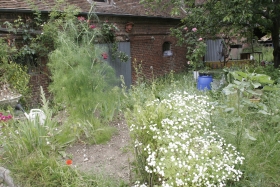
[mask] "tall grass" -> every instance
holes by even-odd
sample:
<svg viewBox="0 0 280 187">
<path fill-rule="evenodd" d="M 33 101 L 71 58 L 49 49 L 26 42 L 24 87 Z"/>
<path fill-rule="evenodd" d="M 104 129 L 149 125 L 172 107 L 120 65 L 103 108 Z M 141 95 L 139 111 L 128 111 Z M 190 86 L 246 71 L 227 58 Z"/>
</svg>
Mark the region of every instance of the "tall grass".
<svg viewBox="0 0 280 187">
<path fill-rule="evenodd" d="M 100 35 L 98 30 L 89 28 L 87 21 L 80 21 L 76 18 L 69 19 L 62 24 L 63 29 L 58 31 L 58 37 L 56 41 L 56 48 L 49 56 L 50 61 L 48 65 L 51 71 L 51 75 L 52 81 L 49 87 L 50 92 L 53 94 L 55 103 L 63 108 L 67 111 L 69 122 L 73 127 L 74 131 L 79 132 L 76 134 L 83 134 L 83 138 L 85 138 L 92 143 L 98 143 L 106 141 L 112 136 L 114 129 L 108 126 L 108 122 L 111 121 L 119 109 L 121 101 L 121 91 L 117 86 L 119 81 L 112 67 L 102 58 L 101 54 L 103 49 L 98 47 L 93 41 L 97 40 Z"/>
<path fill-rule="evenodd" d="M 64 150 L 68 146 L 78 138 L 82 131 L 91 139 L 95 141 L 94 143 L 100 141 L 97 137 L 108 139 L 110 137 L 103 137 L 109 133 L 103 133 L 101 128 L 99 131 L 93 130 L 92 132 L 99 136 L 94 136 L 89 133 L 89 128 L 92 128 L 92 124 L 80 127 L 71 125 L 71 123 L 58 124 L 53 118 L 51 109 L 48 108 L 48 104 L 42 92 L 42 108 L 47 117 L 45 121 L 42 125 L 37 118 L 35 121 L 25 120 L 16 121 L 2 124 L 0 140 L 0 144 L 3 148 L 0 153 L 1 154 L 0 165 L 10 170 L 13 178 L 16 185 L 28 187 L 32 187 L 43 186 L 47 187 L 68 186 L 76 187 L 93 186 L 108 186 L 117 187 L 126 184 L 109 178 L 97 173 L 86 174 L 79 171 L 72 165 L 67 165 L 65 161 L 70 155 L 60 155 Z"/>
</svg>

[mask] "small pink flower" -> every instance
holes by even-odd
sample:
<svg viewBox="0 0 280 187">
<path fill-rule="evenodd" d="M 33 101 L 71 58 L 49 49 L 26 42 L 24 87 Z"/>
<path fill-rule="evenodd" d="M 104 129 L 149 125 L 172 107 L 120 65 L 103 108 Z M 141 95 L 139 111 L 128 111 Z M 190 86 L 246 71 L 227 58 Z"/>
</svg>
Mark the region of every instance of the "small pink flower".
<svg viewBox="0 0 280 187">
<path fill-rule="evenodd" d="M 85 17 L 81 16 L 77 18 L 79 19 L 77 20 L 81 21 L 85 21 Z"/>
<path fill-rule="evenodd" d="M 188 61 L 187 63 L 189 66 L 190 62 L 190 61 Z"/>
<path fill-rule="evenodd" d="M 2 116 L 0 120 L 0 121 L 4 121 L 5 122 L 9 120 L 10 119 L 12 118 L 8 116 Z"/>
<path fill-rule="evenodd" d="M 109 20 L 105 20 L 105 23 L 109 22 L 107 21 Z"/>
<path fill-rule="evenodd" d="M 188 31 L 188 27 L 185 27 L 184 30 L 187 31 Z"/>
<path fill-rule="evenodd" d="M 94 25 L 90 25 L 89 28 L 91 29 L 95 29 L 97 27 Z"/>
<path fill-rule="evenodd" d="M 197 28 L 192 28 L 192 31 L 195 32 L 197 31 Z"/>
<path fill-rule="evenodd" d="M 204 38 L 199 38 L 198 41 L 202 41 L 203 39 Z"/>
</svg>

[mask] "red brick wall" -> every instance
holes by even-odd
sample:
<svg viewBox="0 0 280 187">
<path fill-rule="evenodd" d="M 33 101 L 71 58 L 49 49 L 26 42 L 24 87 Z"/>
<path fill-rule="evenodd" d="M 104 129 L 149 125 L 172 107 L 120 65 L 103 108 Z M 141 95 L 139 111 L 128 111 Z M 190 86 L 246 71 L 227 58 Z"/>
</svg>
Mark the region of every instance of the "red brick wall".
<svg viewBox="0 0 280 187">
<path fill-rule="evenodd" d="M 182 47 L 176 46 L 176 38 L 170 35 L 170 28 L 174 27 L 180 23 L 178 19 L 173 19 L 153 18 L 149 17 L 145 18 L 128 18 L 122 17 L 111 21 L 115 21 L 120 29 L 119 35 L 124 37 L 122 39 L 128 38 L 131 43 L 131 59 L 132 63 L 137 66 L 141 64 L 143 72 L 147 78 L 151 78 L 153 76 L 161 76 L 168 73 L 172 70 L 176 72 L 184 71 L 186 64 L 186 48 Z M 173 56 L 169 57 L 164 57 L 162 47 L 164 42 L 171 42 L 171 51 L 173 52 Z M 134 24 L 132 31 L 130 33 L 126 33 L 124 29 L 127 22 L 133 22 Z M 132 64 L 132 81 L 135 82 L 137 78 L 135 70 Z"/>
<path fill-rule="evenodd" d="M 48 90 L 48 88 L 50 81 L 50 74 L 46 64 L 47 64 L 47 58 L 41 58 L 40 61 L 40 67 L 37 68 L 35 72 L 29 73 L 30 75 L 30 80 L 29 84 L 31 88 L 31 98 L 30 98 L 28 103 L 30 104 L 32 108 L 35 108 L 41 105 L 41 101 L 40 87 L 42 87 L 45 95 L 47 99 L 50 99 L 50 94 Z"/>
<path fill-rule="evenodd" d="M 142 64 L 143 72 L 147 78 L 151 78 L 153 76 L 160 76 L 170 72 L 172 70 L 176 72 L 183 71 L 185 70 L 186 61 L 185 56 L 186 52 L 185 48 L 176 46 L 176 39 L 170 35 L 170 28 L 176 26 L 181 22 L 177 19 L 170 19 L 147 17 L 123 16 L 116 16 L 112 17 L 108 16 L 99 16 L 101 20 L 108 20 L 109 22 L 116 23 L 120 30 L 117 34 L 119 39 L 123 41 L 131 41 L 131 60 L 137 64 Z M 47 61 L 47 57 L 41 61 L 41 66 L 36 71 L 31 73 L 30 85 L 32 86 L 32 95 L 30 103 L 33 107 L 38 106 L 40 102 L 40 86 L 42 86 L 47 97 L 50 95 L 47 90 L 48 85 L 50 82 L 49 72 L 46 65 Z M 162 46 L 164 42 L 170 42 L 173 56 L 169 57 L 164 57 L 163 55 Z M 130 33 L 125 33 L 125 26 L 127 22 L 134 22 L 134 27 Z M 9 16 L 9 13 L 0 14 L 0 22 L 3 29 L 3 21 L 6 21 Z M 136 73 L 132 64 L 132 79 L 134 83 L 136 80 Z M 7 33 L 4 32 L 0 32 L 0 36 L 5 37 Z M 10 13 L 12 18 L 18 18 L 14 13 Z"/>
<path fill-rule="evenodd" d="M 184 49 L 179 47 L 175 46 L 176 44 L 175 39 L 169 36 L 163 35 L 154 35 L 156 36 L 134 36 L 131 40 L 131 52 L 132 62 L 138 65 L 141 64 L 142 69 L 147 78 L 151 78 L 153 73 L 154 76 L 161 76 L 168 73 L 172 70 L 176 72 L 182 71 L 186 68 L 184 67 L 186 63 Z M 164 57 L 163 54 L 162 46 L 164 42 L 171 42 L 171 51 L 173 52 L 173 56 L 168 57 Z M 134 69 L 132 69 L 132 75 L 133 83 L 136 79 L 136 73 Z M 150 38 L 152 37 L 155 39 Z"/>
</svg>

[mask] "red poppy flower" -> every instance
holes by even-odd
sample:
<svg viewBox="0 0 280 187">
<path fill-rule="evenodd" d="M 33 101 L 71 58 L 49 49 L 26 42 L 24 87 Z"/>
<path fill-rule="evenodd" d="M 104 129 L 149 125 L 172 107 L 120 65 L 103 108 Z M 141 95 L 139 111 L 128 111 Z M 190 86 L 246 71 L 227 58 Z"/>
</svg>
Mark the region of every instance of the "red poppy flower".
<svg viewBox="0 0 280 187">
<path fill-rule="evenodd" d="M 73 160 L 69 159 L 67 160 L 66 161 L 67 166 L 68 165 L 72 165 L 72 161 Z"/>
</svg>

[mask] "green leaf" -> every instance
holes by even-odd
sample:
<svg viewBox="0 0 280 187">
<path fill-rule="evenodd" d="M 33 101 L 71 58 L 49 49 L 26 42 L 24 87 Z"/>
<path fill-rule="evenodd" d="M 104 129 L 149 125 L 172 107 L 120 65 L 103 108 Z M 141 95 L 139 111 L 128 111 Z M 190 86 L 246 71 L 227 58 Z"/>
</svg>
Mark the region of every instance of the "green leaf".
<svg viewBox="0 0 280 187">
<path fill-rule="evenodd" d="M 257 88 L 261 86 L 262 85 L 258 82 L 253 82 L 251 83 L 255 89 L 256 88 Z"/>
<path fill-rule="evenodd" d="M 247 129 L 245 129 L 245 138 L 249 139 L 253 141 L 256 141 L 256 138 L 255 138 L 249 134 L 249 130 Z"/>
<path fill-rule="evenodd" d="M 267 75 L 263 74 L 257 74 L 256 77 L 257 77 L 259 82 L 265 84 L 273 84 L 274 82 L 272 79 L 271 81 L 271 77 Z"/>
<path fill-rule="evenodd" d="M 65 151 L 58 151 L 59 154 L 64 158 L 66 158 L 67 155 Z"/>
<path fill-rule="evenodd" d="M 226 107 L 225 112 L 231 112 L 235 110 L 232 106 L 231 108 L 227 108 Z"/>
<path fill-rule="evenodd" d="M 248 74 L 244 72 L 240 71 L 236 71 L 235 73 L 243 78 L 247 78 L 248 76 Z"/>
<path fill-rule="evenodd" d="M 228 95 L 237 93 L 237 90 L 235 89 L 233 84 L 229 84 L 228 86 L 223 89 L 223 93 L 226 95 Z"/>
<path fill-rule="evenodd" d="M 278 123 L 280 120 L 280 116 L 278 115 L 276 115 L 272 117 L 271 122 Z"/>
<path fill-rule="evenodd" d="M 244 79 L 242 78 L 244 77 L 240 76 L 234 72 L 232 72 L 232 76 L 235 77 L 233 78 L 239 81 L 242 81 Z"/>
<path fill-rule="evenodd" d="M 263 110 L 260 110 L 257 112 L 265 115 L 270 115 L 267 111 Z"/>
<path fill-rule="evenodd" d="M 278 91 L 279 89 L 279 88 L 271 86 L 264 86 L 263 89 L 265 91 Z"/>
<path fill-rule="evenodd" d="M 246 90 L 247 92 L 253 95 L 258 95 L 258 96 L 262 94 L 257 92 L 256 92 L 253 90 Z"/>
</svg>

